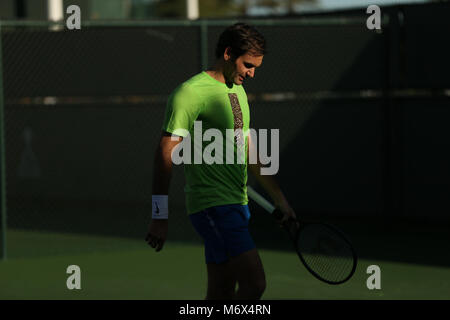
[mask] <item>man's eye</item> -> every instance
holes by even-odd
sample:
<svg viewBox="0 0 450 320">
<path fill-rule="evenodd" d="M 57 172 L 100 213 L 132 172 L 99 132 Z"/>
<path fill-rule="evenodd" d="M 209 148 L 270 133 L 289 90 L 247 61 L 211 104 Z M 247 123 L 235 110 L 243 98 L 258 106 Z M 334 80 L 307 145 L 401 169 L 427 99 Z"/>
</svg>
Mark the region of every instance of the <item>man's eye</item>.
<svg viewBox="0 0 450 320">
<path fill-rule="evenodd" d="M 246 64 L 244 64 L 246 68 L 250 68 L 254 67 L 250 64 L 244 63 Z"/>
</svg>

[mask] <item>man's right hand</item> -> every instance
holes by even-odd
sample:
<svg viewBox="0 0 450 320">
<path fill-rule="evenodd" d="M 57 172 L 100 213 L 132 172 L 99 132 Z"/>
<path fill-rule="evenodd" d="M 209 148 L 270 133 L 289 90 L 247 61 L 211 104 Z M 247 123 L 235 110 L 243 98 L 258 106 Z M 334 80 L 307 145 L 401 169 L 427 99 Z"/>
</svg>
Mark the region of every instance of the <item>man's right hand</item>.
<svg viewBox="0 0 450 320">
<path fill-rule="evenodd" d="M 152 219 L 149 225 L 148 232 L 145 240 L 151 247 L 156 249 L 156 252 L 158 252 L 162 249 L 165 242 L 167 238 L 168 230 L 168 219 Z"/>
</svg>

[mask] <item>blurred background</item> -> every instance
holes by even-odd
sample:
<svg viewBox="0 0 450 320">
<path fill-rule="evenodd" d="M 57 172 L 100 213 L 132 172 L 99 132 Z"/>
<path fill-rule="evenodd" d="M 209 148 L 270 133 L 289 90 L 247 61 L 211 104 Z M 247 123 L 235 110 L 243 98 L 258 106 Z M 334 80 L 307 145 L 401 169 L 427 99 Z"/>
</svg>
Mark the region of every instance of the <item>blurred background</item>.
<svg viewBox="0 0 450 320">
<path fill-rule="evenodd" d="M 333 223 L 350 235 L 361 260 L 354 281 L 338 288 L 325 287 L 306 273 L 292 253 L 288 237 L 263 210 L 250 201 L 252 234 L 263 258 L 269 283 L 266 298 L 283 299 L 375 299 L 449 299 L 450 191 L 450 72 L 448 35 L 450 30 L 450 5 L 448 1 L 271 0 L 197 1 L 173 0 L 80 0 L 76 1 L 2 0 L 0 4 L 1 215 L 2 221 L 0 276 L 0 298 L 202 299 L 206 280 L 201 243 L 185 212 L 183 167 L 175 167 L 170 190 L 170 232 L 166 249 L 157 255 L 146 246 L 144 239 L 151 214 L 153 158 L 160 135 L 167 97 L 176 86 L 212 64 L 217 38 L 224 28 L 240 20 L 253 24 L 266 36 L 269 51 L 254 79 L 244 84 L 250 101 L 252 128 L 280 129 L 280 168 L 277 180 L 299 216 Z M 78 295 L 65 289 L 65 268 L 69 262 L 89 266 L 91 287 Z M 367 265 L 379 264 L 386 282 L 385 289 L 375 293 L 365 287 Z M 82 30 L 65 29 L 66 7 L 74 3 L 81 8 Z M 382 14 L 382 30 L 369 30 L 366 25 L 368 5 L 379 4 Z M 148 266 L 167 270 L 156 277 L 148 272 Z M 178 273 L 180 260 L 193 277 Z M 250 176 L 249 183 L 263 193 Z M 111 271 L 104 273 L 106 263 Z"/>
<path fill-rule="evenodd" d="M 208 19 L 213 18 L 260 17 L 276 16 L 280 18 L 308 13 L 325 13 L 339 10 L 364 9 L 371 4 L 382 6 L 389 6 L 403 4 L 424 4 L 436 2 L 446 2 L 439 0 L 380 0 L 376 1 L 356 0 L 210 0 L 204 1 L 198 0 L 194 1 L 184 0 L 75 0 L 71 1 L 65 0 L 58 0 L 65 8 L 71 5 L 78 5 L 82 10 L 85 20 L 124 20 L 173 18 L 182 19 L 191 18 L 188 13 L 189 1 L 196 8 L 194 18 Z M 48 10 L 52 3 L 48 0 L 2 0 L 0 6 L 0 19 L 15 19 L 44 20 L 48 18 Z"/>
</svg>

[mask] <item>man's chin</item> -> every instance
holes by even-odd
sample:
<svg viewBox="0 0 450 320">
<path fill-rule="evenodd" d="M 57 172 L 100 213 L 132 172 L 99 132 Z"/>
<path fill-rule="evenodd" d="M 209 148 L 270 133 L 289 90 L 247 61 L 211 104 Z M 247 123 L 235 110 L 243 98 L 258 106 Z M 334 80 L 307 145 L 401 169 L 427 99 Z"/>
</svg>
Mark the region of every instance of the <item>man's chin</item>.
<svg viewBox="0 0 450 320">
<path fill-rule="evenodd" d="M 236 85 L 242 85 L 244 81 L 239 78 L 241 77 L 236 77 L 238 78 L 234 78 L 232 81 L 233 84 Z M 231 82 L 230 83 L 231 85 Z"/>
</svg>

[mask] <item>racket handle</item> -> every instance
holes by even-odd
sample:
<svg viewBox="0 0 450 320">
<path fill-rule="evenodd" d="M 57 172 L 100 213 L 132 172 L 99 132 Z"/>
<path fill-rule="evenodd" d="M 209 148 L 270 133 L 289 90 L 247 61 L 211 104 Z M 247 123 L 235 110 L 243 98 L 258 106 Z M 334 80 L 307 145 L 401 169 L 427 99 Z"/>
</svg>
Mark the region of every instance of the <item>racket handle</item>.
<svg viewBox="0 0 450 320">
<path fill-rule="evenodd" d="M 277 220 L 281 220 L 284 216 L 282 212 L 262 196 L 254 190 L 251 186 L 247 186 L 247 190 L 248 196 L 254 200 L 256 202 L 268 212 L 272 214 L 275 218 Z"/>
</svg>

